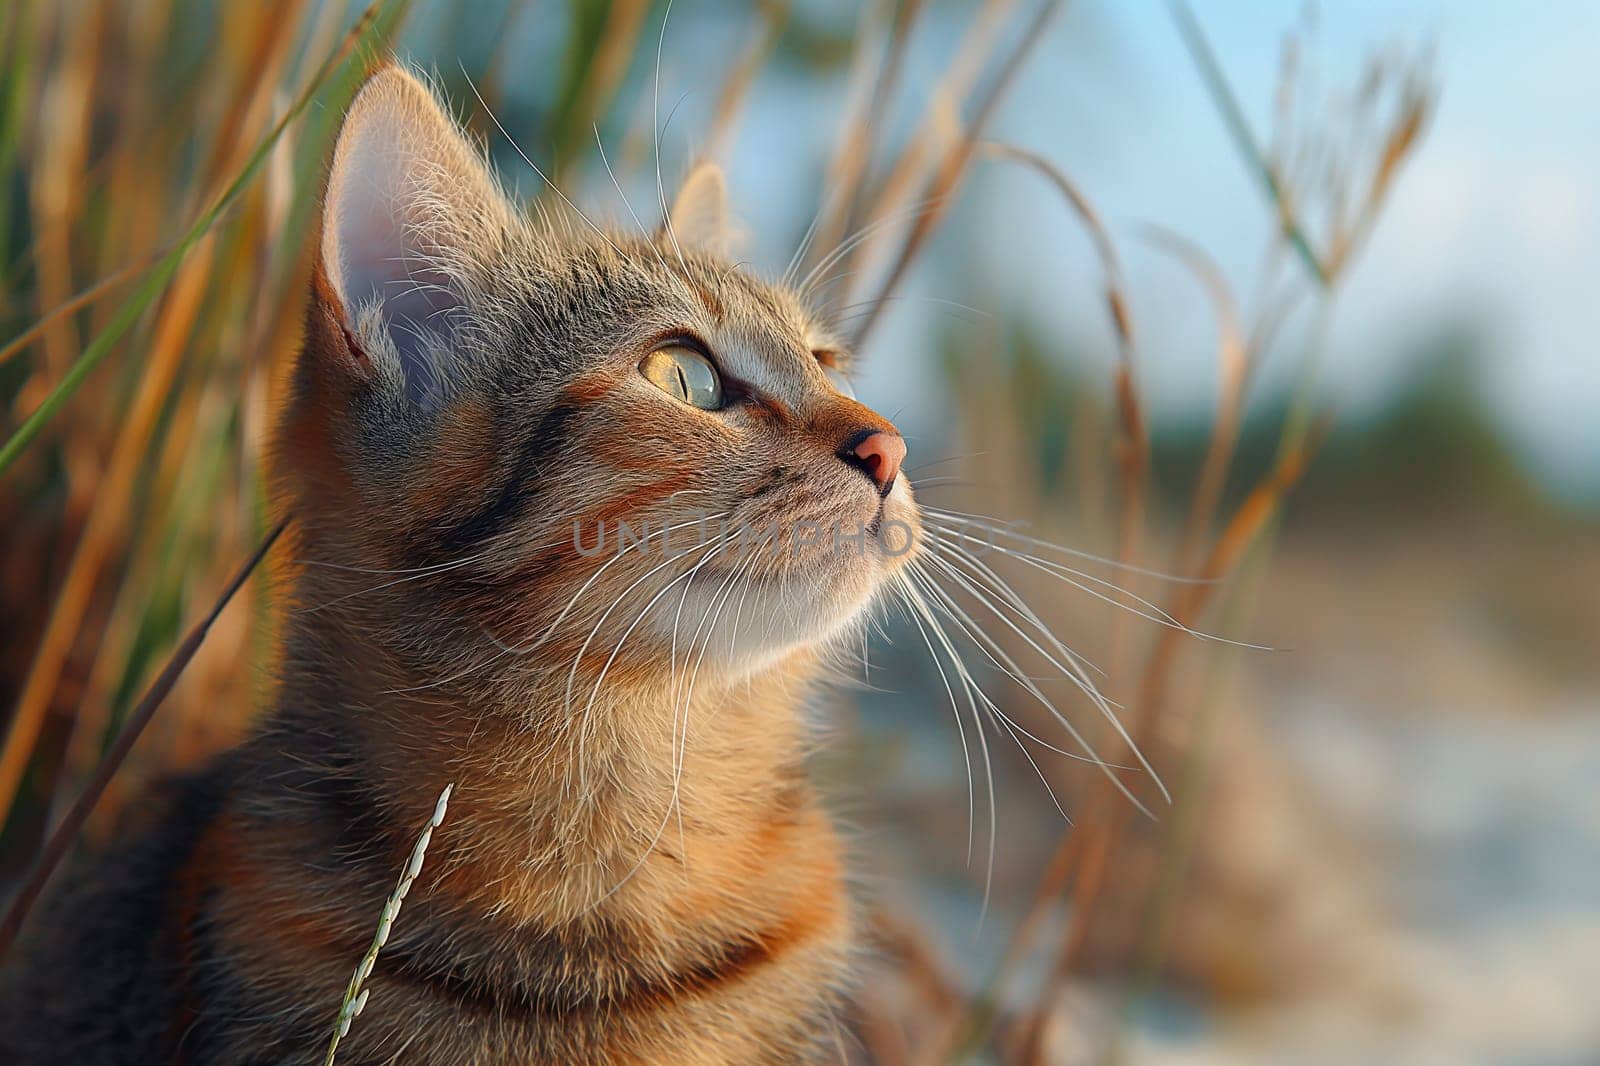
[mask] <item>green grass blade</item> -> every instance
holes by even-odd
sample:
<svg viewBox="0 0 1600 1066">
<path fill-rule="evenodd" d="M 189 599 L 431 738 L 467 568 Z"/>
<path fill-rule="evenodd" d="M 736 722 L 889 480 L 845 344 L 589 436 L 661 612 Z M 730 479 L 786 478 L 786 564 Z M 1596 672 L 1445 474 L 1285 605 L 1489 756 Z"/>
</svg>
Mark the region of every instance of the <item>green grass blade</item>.
<svg viewBox="0 0 1600 1066">
<path fill-rule="evenodd" d="M 1227 81 L 1225 74 L 1198 21 L 1184 0 L 1169 0 L 1169 5 L 1181 37 L 1239 152 L 1260 180 L 1273 203 L 1284 234 L 1318 284 L 1325 288 L 1332 282 L 1329 273 L 1300 225 L 1282 180 L 1254 136 L 1242 107 Z"/>
</svg>

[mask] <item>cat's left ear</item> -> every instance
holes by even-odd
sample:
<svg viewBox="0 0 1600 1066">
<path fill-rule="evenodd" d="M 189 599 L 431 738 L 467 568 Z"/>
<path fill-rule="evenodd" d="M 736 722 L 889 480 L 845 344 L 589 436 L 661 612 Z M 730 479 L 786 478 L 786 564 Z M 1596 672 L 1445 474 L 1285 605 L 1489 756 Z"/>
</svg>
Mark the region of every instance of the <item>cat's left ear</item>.
<svg viewBox="0 0 1600 1066">
<path fill-rule="evenodd" d="M 733 255 L 741 241 L 742 235 L 730 212 L 725 177 L 720 167 L 714 163 L 702 162 L 695 167 L 686 178 L 674 202 L 669 215 L 672 236 L 681 247 L 721 255 Z"/>
</svg>

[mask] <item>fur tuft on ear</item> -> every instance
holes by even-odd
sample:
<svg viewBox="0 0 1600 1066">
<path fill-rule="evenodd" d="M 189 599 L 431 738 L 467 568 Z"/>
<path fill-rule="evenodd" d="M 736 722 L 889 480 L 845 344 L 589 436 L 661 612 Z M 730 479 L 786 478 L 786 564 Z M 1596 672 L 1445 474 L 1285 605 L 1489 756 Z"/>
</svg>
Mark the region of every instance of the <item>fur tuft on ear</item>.
<svg viewBox="0 0 1600 1066">
<path fill-rule="evenodd" d="M 681 247 L 723 255 L 733 255 L 741 241 L 742 235 L 730 212 L 725 177 L 720 167 L 713 162 L 702 162 L 693 168 L 683 183 L 669 214 L 671 233 Z"/>
<path fill-rule="evenodd" d="M 477 255 L 502 241 L 517 215 L 479 155 L 425 85 L 401 67 L 391 64 L 375 72 L 358 93 L 341 127 L 327 186 L 320 252 L 325 277 L 342 306 L 346 325 L 380 371 L 401 375 L 407 396 L 429 404 L 448 394 L 455 355 L 452 343 Z"/>
</svg>

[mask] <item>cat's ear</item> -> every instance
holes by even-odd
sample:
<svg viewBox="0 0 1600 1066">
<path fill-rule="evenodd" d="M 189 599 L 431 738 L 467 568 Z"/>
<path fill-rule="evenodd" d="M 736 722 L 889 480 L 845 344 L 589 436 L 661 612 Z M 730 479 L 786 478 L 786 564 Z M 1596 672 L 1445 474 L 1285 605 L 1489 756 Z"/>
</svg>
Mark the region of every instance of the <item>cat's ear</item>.
<svg viewBox="0 0 1600 1066">
<path fill-rule="evenodd" d="M 338 303 L 346 338 L 364 349 L 360 354 L 381 370 L 402 375 L 404 390 L 415 399 L 426 400 L 446 394 L 453 365 L 453 341 L 477 255 L 498 243 L 513 223 L 514 211 L 480 156 L 426 86 L 398 65 L 388 65 L 371 76 L 353 101 L 339 134 L 327 187 L 320 250 L 320 273 Z"/>
<path fill-rule="evenodd" d="M 723 172 L 716 163 L 702 162 L 690 172 L 680 189 L 669 214 L 672 236 L 681 247 L 723 255 L 733 254 L 741 240 L 740 231 L 729 210 L 726 181 Z"/>
</svg>

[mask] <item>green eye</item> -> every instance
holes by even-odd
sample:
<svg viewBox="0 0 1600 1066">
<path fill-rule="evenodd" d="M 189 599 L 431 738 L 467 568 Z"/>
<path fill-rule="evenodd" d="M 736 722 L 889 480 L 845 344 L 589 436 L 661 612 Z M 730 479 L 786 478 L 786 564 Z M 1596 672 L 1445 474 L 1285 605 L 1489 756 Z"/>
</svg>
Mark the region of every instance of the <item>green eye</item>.
<svg viewBox="0 0 1600 1066">
<path fill-rule="evenodd" d="M 670 345 L 653 351 L 646 356 L 639 366 L 641 374 L 659 389 L 685 403 L 704 410 L 717 410 L 723 406 L 720 378 L 716 370 L 704 356 L 690 348 L 680 345 Z"/>
</svg>

